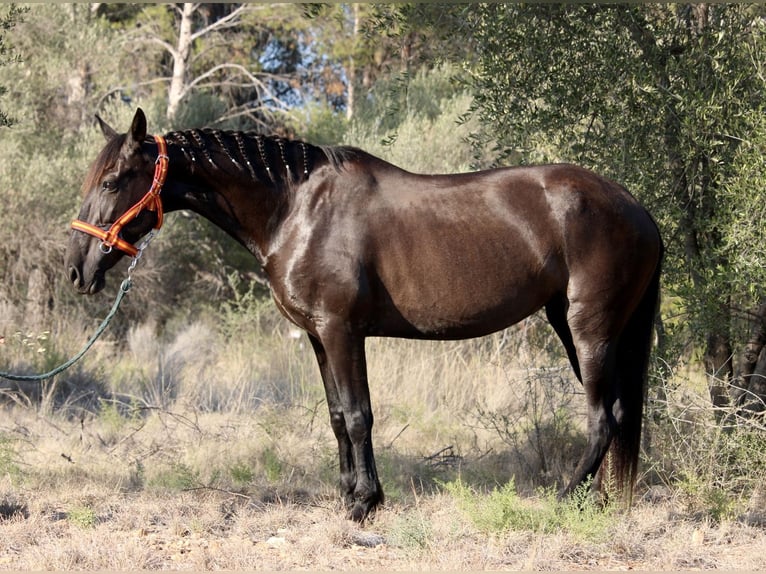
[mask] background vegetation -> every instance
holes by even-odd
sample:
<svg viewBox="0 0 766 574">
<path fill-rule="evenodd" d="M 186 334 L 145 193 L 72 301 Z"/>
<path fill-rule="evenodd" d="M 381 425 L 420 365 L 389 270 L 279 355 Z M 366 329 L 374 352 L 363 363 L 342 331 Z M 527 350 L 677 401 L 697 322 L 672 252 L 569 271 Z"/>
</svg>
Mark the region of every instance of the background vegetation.
<svg viewBox="0 0 766 574">
<path fill-rule="evenodd" d="M 582 164 L 625 184 L 654 213 L 668 248 L 649 395 L 641 494 L 671 496 L 688 515 L 718 521 L 753 516 L 766 474 L 766 325 L 763 176 L 766 8 L 747 4 L 483 4 L 245 4 L 156 5 L 95 4 L 4 6 L 0 14 L 0 370 L 36 372 L 55 366 L 78 349 L 110 306 L 122 267 L 115 270 L 105 296 L 75 297 L 61 267 L 69 222 L 78 210 L 82 177 L 104 141 L 93 122 L 95 112 L 124 130 L 138 105 L 148 112 L 151 131 L 202 126 L 284 133 L 320 144 L 354 144 L 415 172 L 455 172 L 501 164 L 564 161 Z M 45 485 L 51 475 L 99 477 L 127 492 L 204 487 L 247 494 L 302 485 L 317 492 L 332 491 L 337 465 L 316 368 L 310 350 L 272 307 L 254 259 L 207 222 L 176 213 L 143 259 L 120 320 L 76 368 L 42 385 L 1 384 L 7 417 L 0 425 L 0 472 L 13 510 L 13 492 Z M 440 343 L 370 340 L 368 356 L 384 487 L 394 502 L 437 491 L 449 493 L 478 518 L 477 529 L 517 526 L 516 496 L 565 482 L 582 439 L 581 396 L 556 339 L 539 316 L 501 333 L 475 341 Z M 61 460 L 53 471 L 37 465 L 46 457 L 22 429 L 30 413 L 69 436 L 81 430 L 76 452 L 100 453 L 89 467 Z M 213 435 L 224 440 L 242 427 L 212 431 L 199 421 L 217 415 L 231 421 L 252 420 L 251 443 L 195 449 L 156 442 L 169 425 L 189 426 L 198 447 Z M 415 546 L 429 544 L 428 527 L 410 519 L 397 526 Z M 559 508 L 525 523 L 528 530 L 558 528 L 567 511 Z M 470 496 L 497 487 L 489 512 Z M 96 517 L 81 511 L 75 520 L 86 524 Z"/>
</svg>

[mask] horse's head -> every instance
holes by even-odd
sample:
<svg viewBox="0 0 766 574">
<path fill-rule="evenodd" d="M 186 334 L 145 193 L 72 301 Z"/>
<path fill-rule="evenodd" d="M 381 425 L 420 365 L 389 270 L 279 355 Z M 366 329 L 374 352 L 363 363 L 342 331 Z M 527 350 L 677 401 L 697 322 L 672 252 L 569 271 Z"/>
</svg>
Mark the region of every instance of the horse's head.
<svg viewBox="0 0 766 574">
<path fill-rule="evenodd" d="M 99 122 L 107 143 L 91 166 L 83 186 L 83 201 L 78 220 L 73 221 L 65 262 L 70 281 L 81 294 L 94 294 L 104 288 L 105 274 L 126 254 L 135 256 L 137 251 L 133 244 L 153 228 L 158 228 L 162 220 L 162 207 L 159 195 L 167 167 L 167 158 L 162 138 L 156 138 L 156 146 L 146 141 L 147 126 L 143 112 L 138 108 L 128 134 L 119 134 L 99 118 Z"/>
</svg>

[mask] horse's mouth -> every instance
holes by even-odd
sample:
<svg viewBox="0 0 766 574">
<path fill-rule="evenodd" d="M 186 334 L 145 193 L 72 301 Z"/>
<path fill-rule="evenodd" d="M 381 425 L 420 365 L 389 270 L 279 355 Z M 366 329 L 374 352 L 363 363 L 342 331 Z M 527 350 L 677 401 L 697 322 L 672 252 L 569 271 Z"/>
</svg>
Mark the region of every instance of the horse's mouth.
<svg viewBox="0 0 766 574">
<path fill-rule="evenodd" d="M 73 284 L 78 293 L 82 295 L 93 295 L 103 290 L 106 284 L 105 274 L 101 273 L 96 273 L 88 284 L 81 283 L 78 281 L 74 281 Z"/>
<path fill-rule="evenodd" d="M 101 273 L 96 273 L 90 283 L 85 289 L 81 289 L 80 291 L 82 294 L 93 295 L 99 292 L 104 289 L 106 282 L 105 274 Z"/>
</svg>

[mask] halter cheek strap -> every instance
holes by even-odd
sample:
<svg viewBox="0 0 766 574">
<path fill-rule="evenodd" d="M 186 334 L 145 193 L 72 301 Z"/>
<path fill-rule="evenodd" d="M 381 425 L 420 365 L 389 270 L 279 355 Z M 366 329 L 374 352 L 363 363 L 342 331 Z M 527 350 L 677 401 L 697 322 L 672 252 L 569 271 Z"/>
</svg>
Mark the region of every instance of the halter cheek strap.
<svg viewBox="0 0 766 574">
<path fill-rule="evenodd" d="M 93 236 L 101 240 L 100 248 L 105 253 L 111 252 L 112 248 L 116 248 L 133 257 L 137 256 L 139 249 L 119 236 L 123 227 L 136 217 L 145 209 L 149 211 L 155 211 L 157 220 L 154 229 L 159 230 L 163 222 L 163 211 L 160 196 L 167 175 L 169 160 L 166 143 L 162 136 L 153 136 L 158 147 L 158 156 L 155 163 L 155 171 L 152 185 L 147 193 L 135 204 L 121 216 L 106 230 L 81 220 L 72 220 L 71 228 Z"/>
</svg>

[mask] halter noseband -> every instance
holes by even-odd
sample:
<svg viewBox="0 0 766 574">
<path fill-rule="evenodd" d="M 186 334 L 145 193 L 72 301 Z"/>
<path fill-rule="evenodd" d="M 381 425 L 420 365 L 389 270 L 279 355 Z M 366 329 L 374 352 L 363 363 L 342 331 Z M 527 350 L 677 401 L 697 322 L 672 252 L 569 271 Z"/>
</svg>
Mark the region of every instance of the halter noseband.
<svg viewBox="0 0 766 574">
<path fill-rule="evenodd" d="M 136 217 L 145 209 L 156 212 L 157 220 L 154 229 L 159 230 L 163 222 L 163 212 L 160 194 L 167 175 L 169 160 L 166 143 L 163 137 L 154 135 L 158 148 L 158 156 L 155 163 L 155 169 L 153 182 L 148 192 L 135 204 L 105 230 L 99 227 L 80 220 L 72 220 L 71 228 L 93 236 L 101 240 L 100 248 L 105 253 L 109 253 L 115 247 L 134 258 L 138 255 L 139 249 L 119 236 L 122 229 L 127 223 Z"/>
</svg>

